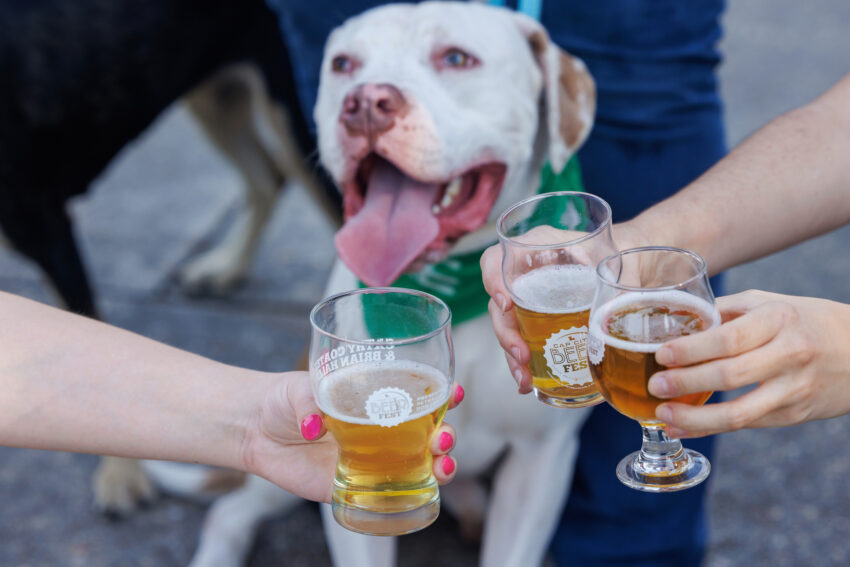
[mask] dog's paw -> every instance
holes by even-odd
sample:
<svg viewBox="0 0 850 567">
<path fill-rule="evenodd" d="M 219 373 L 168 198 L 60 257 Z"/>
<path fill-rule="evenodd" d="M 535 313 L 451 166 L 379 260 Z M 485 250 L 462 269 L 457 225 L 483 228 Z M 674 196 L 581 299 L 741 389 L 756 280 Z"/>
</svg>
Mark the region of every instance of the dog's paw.
<svg viewBox="0 0 850 567">
<path fill-rule="evenodd" d="M 221 246 L 207 251 L 187 261 L 176 273 L 174 279 L 183 293 L 192 296 L 226 295 L 244 281 L 246 268 L 244 260 L 237 255 L 228 247 Z"/>
<path fill-rule="evenodd" d="M 93 487 L 96 506 L 107 518 L 116 520 L 128 515 L 138 508 L 148 504 L 156 497 L 156 490 L 138 460 L 114 457 L 103 457 L 93 477 Z"/>
</svg>

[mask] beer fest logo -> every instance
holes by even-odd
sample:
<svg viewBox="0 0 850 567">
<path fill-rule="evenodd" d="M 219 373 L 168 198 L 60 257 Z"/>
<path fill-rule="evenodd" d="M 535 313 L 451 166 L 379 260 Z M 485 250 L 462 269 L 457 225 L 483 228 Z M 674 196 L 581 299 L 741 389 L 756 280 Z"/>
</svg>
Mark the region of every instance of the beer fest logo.
<svg viewBox="0 0 850 567">
<path fill-rule="evenodd" d="M 601 363 L 604 356 L 604 342 L 600 337 L 592 333 L 588 334 L 588 357 L 591 363 L 591 364 L 598 365 Z"/>
<path fill-rule="evenodd" d="M 550 374 L 564 385 L 573 386 L 579 386 L 591 383 L 592 379 L 589 372 L 587 358 L 587 326 L 581 326 L 553 333 L 546 341 L 544 347 L 544 354 Z"/>
<path fill-rule="evenodd" d="M 413 401 L 409 393 L 401 389 L 392 387 L 385 387 L 373 392 L 366 402 L 366 412 L 372 422 L 383 427 L 392 427 L 398 425 L 406 420 L 412 411 Z"/>
</svg>

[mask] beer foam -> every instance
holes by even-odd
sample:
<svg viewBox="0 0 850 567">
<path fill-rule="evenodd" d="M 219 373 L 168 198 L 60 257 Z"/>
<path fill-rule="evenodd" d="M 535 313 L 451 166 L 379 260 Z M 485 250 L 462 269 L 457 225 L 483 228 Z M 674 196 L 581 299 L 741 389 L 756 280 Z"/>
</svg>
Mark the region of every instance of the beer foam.
<svg viewBox="0 0 850 567">
<path fill-rule="evenodd" d="M 575 264 L 545 266 L 521 275 L 513 282 L 512 289 L 515 301 L 523 308 L 540 313 L 564 314 L 580 312 L 589 309 L 593 299 L 595 288 L 595 273 L 591 266 Z"/>
<path fill-rule="evenodd" d="M 382 361 L 348 366 L 327 375 L 320 379 L 316 390 L 316 400 L 319 407 L 325 414 L 344 422 L 363 425 L 376 424 L 367 414 L 366 405 L 368 399 L 376 391 L 387 388 L 404 390 L 411 396 L 414 406 L 410 414 L 404 421 L 411 421 L 434 411 L 446 402 L 449 392 L 449 381 L 445 374 L 432 366 L 419 362 L 401 360 L 391 361 Z"/>
<path fill-rule="evenodd" d="M 602 332 L 602 322 L 609 318 L 613 311 L 632 305 L 638 306 L 644 304 L 673 307 L 680 307 L 691 309 L 711 322 L 706 330 L 718 326 L 721 320 L 719 313 L 713 305 L 707 301 L 689 293 L 677 290 L 671 290 L 662 292 L 631 292 L 618 296 L 611 301 L 603 305 L 601 309 L 593 313 L 589 325 L 589 334 L 602 338 L 606 344 L 612 347 L 632 352 L 651 353 L 657 352 L 664 342 L 650 343 L 638 343 L 617 338 Z"/>
</svg>

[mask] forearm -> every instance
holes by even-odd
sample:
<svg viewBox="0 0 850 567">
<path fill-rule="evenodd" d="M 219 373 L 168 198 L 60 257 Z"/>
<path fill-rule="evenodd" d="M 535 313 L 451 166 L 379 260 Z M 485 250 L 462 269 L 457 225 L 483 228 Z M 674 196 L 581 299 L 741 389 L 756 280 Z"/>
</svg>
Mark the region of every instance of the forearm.
<svg viewBox="0 0 850 567">
<path fill-rule="evenodd" d="M 770 253 L 831 230 L 850 221 L 850 124 L 850 74 L 820 98 L 775 120 L 757 132 L 702 176 L 674 196 L 653 207 L 626 224 L 641 236 L 636 239 L 646 244 L 670 244 L 693 250 L 704 256 L 713 273 Z"/>
<path fill-rule="evenodd" d="M 0 293 L 0 445 L 185 461 L 241 468 L 241 444 L 247 427 L 272 376 L 231 367 L 162 344 L 122 330 L 8 294 Z"/>
</svg>

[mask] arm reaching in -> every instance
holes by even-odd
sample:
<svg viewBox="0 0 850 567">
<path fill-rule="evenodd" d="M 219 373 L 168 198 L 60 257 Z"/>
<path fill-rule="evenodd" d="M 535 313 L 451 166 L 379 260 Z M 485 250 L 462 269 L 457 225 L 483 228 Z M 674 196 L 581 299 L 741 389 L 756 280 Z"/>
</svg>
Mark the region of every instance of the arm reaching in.
<svg viewBox="0 0 850 567">
<path fill-rule="evenodd" d="M 850 77 L 849 73 L 824 94 L 810 103 L 776 119 L 757 132 L 703 175 L 674 196 L 652 207 L 634 219 L 613 227 L 614 241 L 620 249 L 649 245 L 670 245 L 693 250 L 705 258 L 710 272 L 715 273 L 827 232 L 850 221 L 850 168 L 845 157 L 850 154 Z M 492 245 L 481 258 L 484 284 L 491 297 L 489 309 L 495 331 L 521 393 L 531 392 L 530 351 L 520 337 L 511 299 L 501 279 L 502 250 Z M 748 324 L 753 319 L 747 318 L 740 325 Z"/>
<path fill-rule="evenodd" d="M 95 321 L 5 293 L 0 295 L 0 445 L 203 463 L 237 469 L 259 475 L 303 497 L 320 501 L 329 501 L 338 448 L 329 435 L 325 437 L 320 412 L 313 399 L 307 372 L 265 373 L 225 365 Z M 447 455 L 454 443 L 454 431 L 447 424 L 437 431 L 431 452 L 436 455 L 434 473 L 443 484 L 453 478 L 454 460 Z M 454 406 L 463 397 L 452 392 Z M 447 443 L 442 433 L 450 434 L 452 443 Z"/>
</svg>

